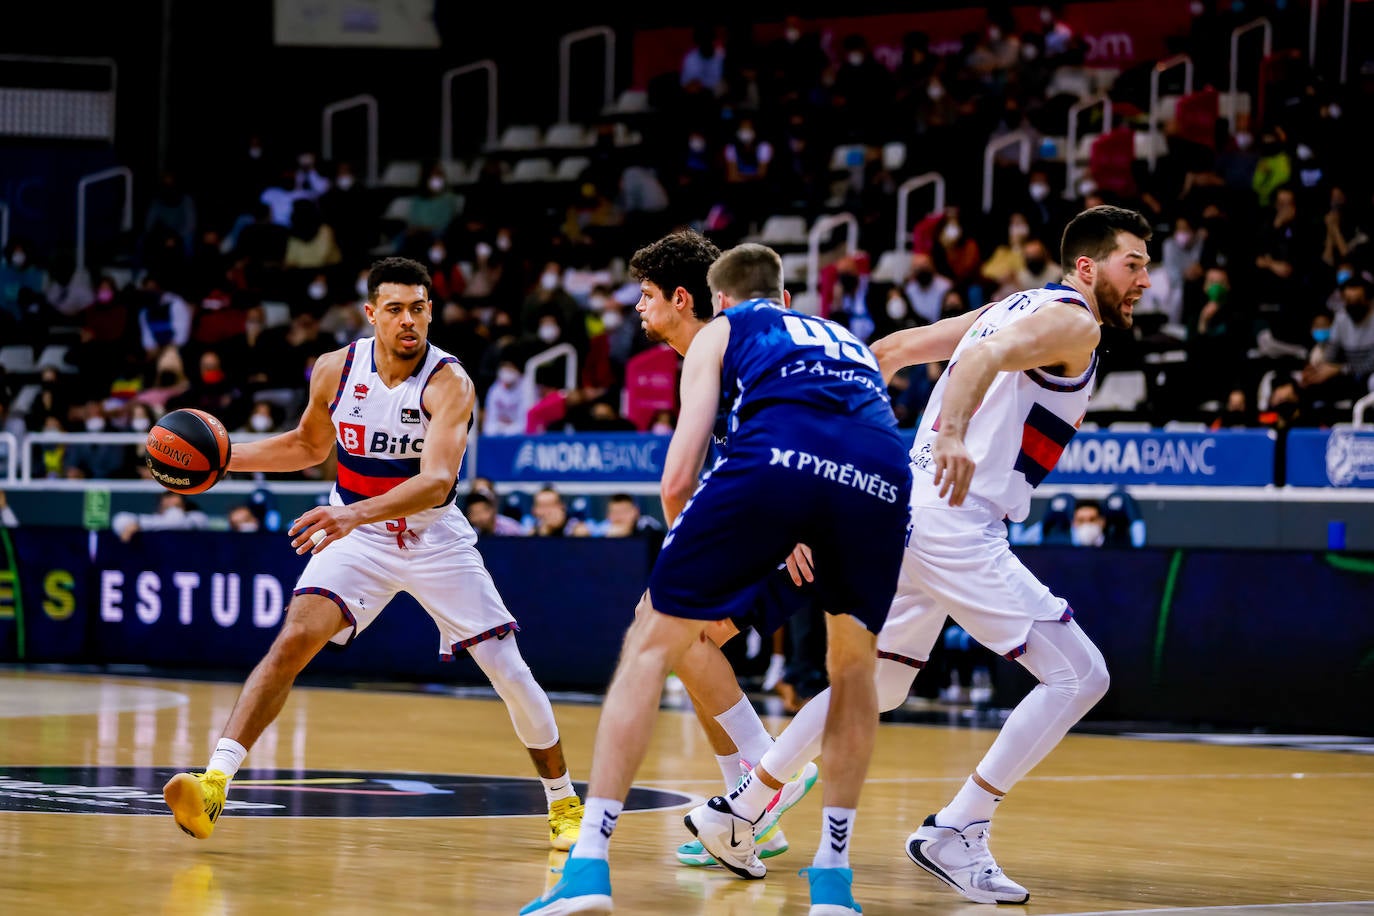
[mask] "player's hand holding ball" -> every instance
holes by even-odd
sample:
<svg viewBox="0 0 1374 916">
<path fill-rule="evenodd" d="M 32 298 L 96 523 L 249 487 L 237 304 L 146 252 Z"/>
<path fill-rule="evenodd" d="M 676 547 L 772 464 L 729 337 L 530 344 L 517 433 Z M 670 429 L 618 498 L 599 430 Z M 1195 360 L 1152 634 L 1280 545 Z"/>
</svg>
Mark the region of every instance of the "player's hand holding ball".
<svg viewBox="0 0 1374 916">
<path fill-rule="evenodd" d="M 201 493 L 209 489 L 225 476 L 231 456 L 231 444 L 227 430 L 219 419 L 204 411 L 192 408 L 172 410 L 160 418 L 149 430 L 146 441 L 146 462 L 154 480 L 170 491 L 188 495 Z"/>
</svg>

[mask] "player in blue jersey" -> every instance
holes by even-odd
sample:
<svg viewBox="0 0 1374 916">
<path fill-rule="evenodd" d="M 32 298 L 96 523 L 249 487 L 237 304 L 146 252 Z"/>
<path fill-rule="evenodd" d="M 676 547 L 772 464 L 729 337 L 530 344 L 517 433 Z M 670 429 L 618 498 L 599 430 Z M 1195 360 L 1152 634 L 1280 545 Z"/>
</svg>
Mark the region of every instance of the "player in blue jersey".
<svg viewBox="0 0 1374 916">
<path fill-rule="evenodd" d="M 296 676 L 327 643 L 348 644 L 375 620 L 399 590 L 408 592 L 435 621 L 443 659 L 467 651 L 501 697 L 541 779 L 549 808 L 550 845 L 566 851 L 576 839 L 583 811 L 565 762 L 553 707 L 518 650 L 515 634 L 519 627 L 502 600 L 476 546 L 476 535 L 453 497 L 475 404 L 474 385 L 456 359 L 427 341 L 432 315 L 429 274 L 423 265 L 406 258 L 384 258 L 371 266 L 365 312 L 376 333 L 320 357 L 311 376 L 309 400 L 295 429 L 260 441 L 235 444 L 230 470 L 281 472 L 313 467 L 334 453 L 339 467 L 329 505 L 310 508 L 291 524 L 292 547 L 311 556 L 297 583 L 283 623 L 267 654 L 248 676 L 204 773 L 178 773 L 164 786 L 164 797 L 180 829 L 199 839 L 209 838 L 226 803 L 226 790 L 251 747 L 282 710 Z"/>
<path fill-rule="evenodd" d="M 800 542 L 809 545 L 818 574 L 815 585 L 826 611 L 831 704 L 823 741 L 828 773 L 824 789 L 824 840 L 809 871 L 813 913 L 856 913 L 848 856 L 855 812 L 876 734 L 875 640 L 893 596 L 902 555 L 910 482 L 906 453 L 876 360 L 869 349 L 839 324 L 788 310 L 780 257 L 765 245 L 743 244 L 725 253 L 710 267 L 708 282 L 718 315 L 694 339 L 684 361 L 680 417 L 666 460 L 661 491 L 670 529 L 654 566 L 643 605 L 629 629 L 598 727 L 585 824 L 559 883 L 521 913 L 609 913 L 612 907 L 607 847 L 634 775 L 645 753 L 665 676 L 712 622 L 739 615 L 753 604 L 759 583 L 774 573 Z M 745 878 L 760 878 L 767 872 L 755 853 L 752 822 L 734 814 L 728 799 L 718 796 L 687 814 L 686 825 L 722 865 Z M 729 396 L 728 439 L 708 472 L 702 473 L 721 397 Z M 737 793 L 777 792 L 755 770 L 742 783 Z"/>
<path fill-rule="evenodd" d="M 743 771 L 753 768 L 774 741 L 740 686 L 734 671 L 719 647 L 750 626 L 766 636 L 778 629 L 789 616 L 812 603 L 811 569 L 805 548 L 798 548 L 789 559 L 790 569 L 781 569 L 759 585 L 751 608 L 739 617 L 714 622 L 706 628 L 706 639 L 693 643 L 674 668 L 708 737 L 729 793 L 737 786 Z M 694 230 L 678 230 L 637 250 L 629 261 L 629 274 L 640 281 L 642 295 L 636 307 L 647 337 L 685 355 L 697 335 L 715 315 L 707 282 L 708 269 L 721 252 L 713 242 Z M 778 820 L 808 793 L 819 775 L 814 763 L 807 762 L 779 793 L 755 828 L 759 858 L 770 858 L 788 851 L 789 845 Z M 697 839 L 688 841 L 677 849 L 678 862 L 692 867 L 718 864 Z M 713 434 L 717 448 L 724 445 L 731 401 L 723 398 Z"/>
</svg>

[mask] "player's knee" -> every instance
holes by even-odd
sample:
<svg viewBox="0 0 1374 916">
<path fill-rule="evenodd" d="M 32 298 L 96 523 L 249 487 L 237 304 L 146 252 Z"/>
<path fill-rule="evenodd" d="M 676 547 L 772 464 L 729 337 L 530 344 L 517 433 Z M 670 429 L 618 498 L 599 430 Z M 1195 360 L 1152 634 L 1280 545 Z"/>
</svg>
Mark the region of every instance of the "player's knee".
<svg viewBox="0 0 1374 916">
<path fill-rule="evenodd" d="M 1086 672 L 1081 675 L 1079 681 L 1079 695 L 1082 702 L 1089 707 L 1094 705 L 1104 697 L 1110 685 L 1110 676 L 1104 660 L 1099 657 L 1093 663 Z"/>
<path fill-rule="evenodd" d="M 875 678 L 880 713 L 898 708 L 906 701 L 916 674 L 915 670 L 903 664 L 884 659 L 877 662 Z"/>
</svg>

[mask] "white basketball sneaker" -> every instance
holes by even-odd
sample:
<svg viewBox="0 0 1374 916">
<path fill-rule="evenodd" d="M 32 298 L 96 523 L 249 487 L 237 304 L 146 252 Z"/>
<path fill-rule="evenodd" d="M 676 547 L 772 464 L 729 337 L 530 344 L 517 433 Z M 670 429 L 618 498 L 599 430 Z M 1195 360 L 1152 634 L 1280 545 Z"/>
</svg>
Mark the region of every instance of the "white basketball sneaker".
<svg viewBox="0 0 1374 916">
<path fill-rule="evenodd" d="M 733 812 L 724 796 L 717 796 L 689 812 L 683 819 L 688 830 L 700 840 L 704 848 L 721 865 L 742 878 L 755 879 L 765 877 L 766 868 L 757 855 L 753 825 Z"/>
<path fill-rule="evenodd" d="M 919 829 L 908 837 L 905 847 L 907 855 L 914 863 L 949 885 L 973 902 L 992 904 L 1002 903 L 1023 904 L 1029 900 L 1029 891 L 1005 875 L 989 851 L 990 821 L 978 821 L 968 825 L 961 830 L 936 824 L 934 815 L 929 815 Z"/>
</svg>

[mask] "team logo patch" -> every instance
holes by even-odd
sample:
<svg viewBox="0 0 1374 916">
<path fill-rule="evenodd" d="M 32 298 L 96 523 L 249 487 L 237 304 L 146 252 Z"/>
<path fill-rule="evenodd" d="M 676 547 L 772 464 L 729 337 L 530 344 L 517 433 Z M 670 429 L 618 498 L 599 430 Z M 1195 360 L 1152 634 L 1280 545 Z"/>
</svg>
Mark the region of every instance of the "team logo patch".
<svg viewBox="0 0 1374 916">
<path fill-rule="evenodd" d="M 224 811 L 226 816 L 368 818 L 514 816 L 544 815 L 548 808 L 539 779 L 463 774 L 265 769 L 242 769 L 231 783 Z M 0 811 L 171 816 L 162 797 L 162 785 L 179 771 L 173 768 L 48 766 L 44 767 L 0 767 Z M 690 803 L 694 797 L 683 793 L 635 787 L 627 797 L 625 810 L 653 810 L 675 808 Z M 585 783 L 574 783 L 579 794 L 586 797 Z"/>
<path fill-rule="evenodd" d="M 354 387 L 353 395 L 356 399 L 361 400 L 366 398 L 369 392 L 368 386 L 362 383 L 357 383 Z"/>
<path fill-rule="evenodd" d="M 421 414 L 419 409 L 407 408 L 402 408 L 400 415 L 400 422 L 404 424 L 419 424 L 421 421 Z"/>
</svg>

